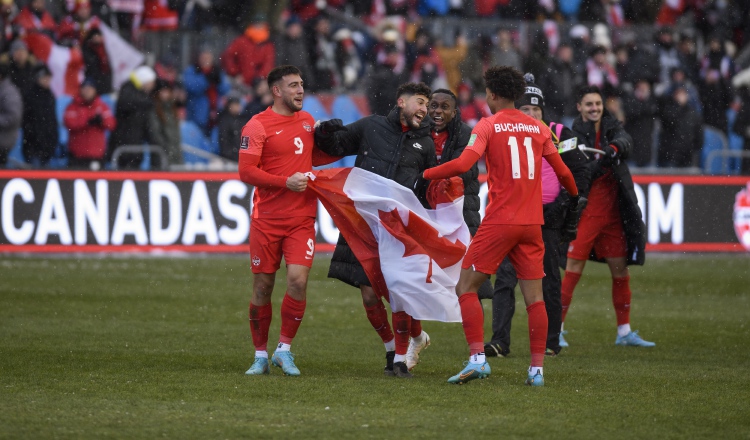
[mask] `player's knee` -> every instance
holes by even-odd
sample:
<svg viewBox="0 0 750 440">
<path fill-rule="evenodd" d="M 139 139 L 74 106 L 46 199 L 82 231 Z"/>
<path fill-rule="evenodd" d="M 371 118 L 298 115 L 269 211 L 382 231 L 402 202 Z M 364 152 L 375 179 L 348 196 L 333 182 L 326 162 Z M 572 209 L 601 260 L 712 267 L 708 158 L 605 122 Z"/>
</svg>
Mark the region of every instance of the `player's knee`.
<svg viewBox="0 0 750 440">
<path fill-rule="evenodd" d="M 360 290 L 361 292 L 363 303 L 366 307 L 370 307 L 376 305 L 380 300 L 372 288 L 364 288 L 367 286 L 363 286 Z"/>
</svg>

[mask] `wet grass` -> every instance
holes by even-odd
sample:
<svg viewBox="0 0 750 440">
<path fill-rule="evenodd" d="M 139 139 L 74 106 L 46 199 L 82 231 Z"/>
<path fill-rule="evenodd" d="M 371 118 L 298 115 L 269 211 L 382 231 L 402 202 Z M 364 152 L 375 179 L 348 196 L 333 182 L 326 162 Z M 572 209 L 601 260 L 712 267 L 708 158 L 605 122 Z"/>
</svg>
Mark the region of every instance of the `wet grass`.
<svg viewBox="0 0 750 440">
<path fill-rule="evenodd" d="M 750 431 L 750 388 L 747 384 L 750 295 L 750 257 L 736 256 L 650 257 L 645 267 L 631 268 L 633 295 L 632 323 L 644 338 L 658 343 L 653 349 L 616 347 L 609 277 L 604 266 L 590 263 L 578 289 L 566 325 L 570 347 L 545 364 L 546 387 L 534 390 L 522 385 L 528 363 L 528 340 L 525 314 L 519 302 L 510 358 L 492 360 L 492 377 L 463 386 L 449 386 L 444 380 L 459 370 L 468 353 L 460 324 L 424 323 L 433 340 L 410 382 L 382 376 L 384 349 L 365 318 L 357 291 L 325 277 L 328 261 L 319 256 L 312 272 L 306 317 L 293 347 L 302 377 L 284 377 L 277 368 L 265 377 L 247 377 L 243 374 L 251 362 L 252 350 L 247 321 L 247 304 L 251 279 L 247 257 L 165 258 L 3 258 L 0 269 L 0 438 L 491 438 L 748 438 Z M 278 337 L 280 303 L 284 287 L 282 280 L 276 287 L 271 343 Z"/>
</svg>

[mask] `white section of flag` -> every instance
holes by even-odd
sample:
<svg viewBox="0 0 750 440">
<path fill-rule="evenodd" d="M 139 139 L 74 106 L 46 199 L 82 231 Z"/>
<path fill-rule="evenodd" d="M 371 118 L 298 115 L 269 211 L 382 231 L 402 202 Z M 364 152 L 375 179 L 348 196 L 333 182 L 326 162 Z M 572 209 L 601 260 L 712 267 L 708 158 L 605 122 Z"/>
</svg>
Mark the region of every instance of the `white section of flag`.
<svg viewBox="0 0 750 440">
<path fill-rule="evenodd" d="M 392 212 L 396 209 L 404 225 L 409 225 L 410 212 L 435 229 L 434 239 L 444 238 L 453 243 L 461 242 L 464 252 L 470 241 L 470 234 L 463 218 L 463 197 L 438 206 L 435 210 L 425 209 L 411 190 L 393 181 L 361 169 L 353 168 L 343 188 L 344 193 L 353 201 L 358 213 L 365 219 L 377 240 L 382 272 L 390 295 L 391 308 L 394 312 L 404 311 L 416 319 L 449 322 L 461 322 L 461 315 L 455 289 L 460 273 L 463 254 L 455 264 L 442 268 L 431 256 L 418 251 L 413 255 L 405 256 L 406 246 L 385 227 L 380 217 L 380 212 Z M 426 282 L 431 267 L 430 282 Z M 429 240 L 422 238 L 422 244 Z"/>
<path fill-rule="evenodd" d="M 114 90 L 119 90 L 121 84 L 128 80 L 130 73 L 137 67 L 143 64 L 145 59 L 143 54 L 136 49 L 105 24 L 100 22 L 99 26 L 102 32 L 105 49 L 109 58 L 110 66 L 112 70 L 112 83 Z"/>
</svg>

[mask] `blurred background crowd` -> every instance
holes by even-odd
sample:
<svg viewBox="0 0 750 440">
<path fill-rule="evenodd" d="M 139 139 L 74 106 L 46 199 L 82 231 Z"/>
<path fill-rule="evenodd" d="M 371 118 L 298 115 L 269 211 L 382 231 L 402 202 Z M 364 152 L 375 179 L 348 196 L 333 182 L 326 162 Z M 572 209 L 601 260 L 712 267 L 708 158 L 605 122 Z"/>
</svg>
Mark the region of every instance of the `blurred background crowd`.
<svg viewBox="0 0 750 440">
<path fill-rule="evenodd" d="M 482 71 L 500 63 L 533 73 L 545 96 L 545 118 L 570 124 L 577 114 L 574 91 L 582 85 L 597 85 L 605 92 L 605 108 L 623 122 L 636 143 L 630 162 L 636 172 L 750 173 L 750 1 L 734 0 L 83 0 L 0 0 L 0 166 L 17 168 L 140 169 L 231 168 L 236 161 L 240 130 L 250 117 L 266 108 L 272 100 L 264 78 L 274 65 L 294 64 L 303 71 L 307 95 L 304 106 L 317 120 L 338 117 L 348 123 L 370 113 L 386 114 L 393 106 L 396 87 L 405 81 L 422 81 L 434 88 L 447 87 L 458 95 L 462 118 L 471 125 L 490 112 L 483 99 Z"/>
</svg>

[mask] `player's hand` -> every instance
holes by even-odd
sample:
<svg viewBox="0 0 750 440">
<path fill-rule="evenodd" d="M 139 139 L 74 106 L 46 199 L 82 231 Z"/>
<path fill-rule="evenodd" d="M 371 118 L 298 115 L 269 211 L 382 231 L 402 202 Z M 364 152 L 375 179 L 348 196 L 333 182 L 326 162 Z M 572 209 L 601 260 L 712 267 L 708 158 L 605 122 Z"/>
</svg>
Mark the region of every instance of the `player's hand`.
<svg viewBox="0 0 750 440">
<path fill-rule="evenodd" d="M 568 203 L 565 219 L 561 228 L 561 243 L 567 243 L 574 240 L 577 235 L 577 227 L 580 217 L 580 215 L 587 203 L 587 198 L 579 196 L 572 196 Z"/>
<path fill-rule="evenodd" d="M 327 121 L 321 121 L 318 126 L 318 128 L 322 134 L 332 134 L 338 131 L 343 131 L 347 130 L 343 123 L 341 119 L 332 119 Z"/>
<path fill-rule="evenodd" d="M 302 192 L 306 190 L 307 186 L 308 177 L 304 174 L 299 172 L 297 172 L 289 177 L 286 182 L 286 185 L 289 190 L 296 192 Z"/>
<path fill-rule="evenodd" d="M 603 150 L 606 157 L 610 159 L 615 159 L 618 155 L 618 149 L 613 145 L 607 145 Z"/>
</svg>

